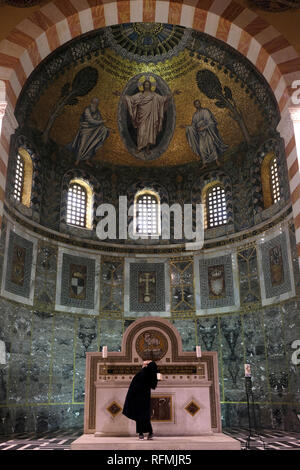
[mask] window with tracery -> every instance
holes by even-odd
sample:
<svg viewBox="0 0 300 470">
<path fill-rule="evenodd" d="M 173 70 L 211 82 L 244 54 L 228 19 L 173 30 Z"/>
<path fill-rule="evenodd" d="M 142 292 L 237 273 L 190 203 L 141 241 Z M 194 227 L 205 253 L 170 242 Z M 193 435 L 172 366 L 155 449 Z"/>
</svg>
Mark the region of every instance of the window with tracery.
<svg viewBox="0 0 300 470">
<path fill-rule="evenodd" d="M 160 200 L 158 194 L 153 191 L 148 190 L 144 190 L 136 194 L 134 207 L 135 229 L 136 234 L 147 236 L 156 236 L 160 235 L 161 228 L 160 219 Z"/>
<path fill-rule="evenodd" d="M 272 196 L 273 202 L 274 204 L 280 201 L 280 190 L 279 173 L 278 169 L 277 158 L 276 157 L 271 161 L 270 168 L 270 180 Z"/>
<path fill-rule="evenodd" d="M 274 152 L 270 152 L 265 156 L 261 166 L 261 179 L 264 207 L 266 209 L 273 205 L 281 200 L 280 187 L 280 181 L 279 170 L 278 159 Z"/>
<path fill-rule="evenodd" d="M 68 190 L 67 199 L 67 223 L 79 227 L 92 229 L 92 217 L 93 193 L 91 188 L 89 184 L 84 181 L 79 179 L 75 179 L 70 182 Z"/>
<path fill-rule="evenodd" d="M 17 155 L 16 160 L 15 172 L 13 190 L 13 197 L 17 202 L 30 207 L 31 201 L 32 184 L 33 172 L 33 166 L 31 157 L 27 150 L 20 148 Z"/>
<path fill-rule="evenodd" d="M 228 219 L 225 190 L 221 184 L 216 184 L 209 187 L 205 194 L 205 228 L 215 228 L 227 224 Z"/>
<path fill-rule="evenodd" d="M 14 187 L 14 198 L 19 202 L 21 202 L 22 198 L 23 187 L 24 177 L 24 166 L 25 168 L 23 157 L 21 157 L 18 153 L 17 157 L 16 166 L 15 176 Z"/>
</svg>

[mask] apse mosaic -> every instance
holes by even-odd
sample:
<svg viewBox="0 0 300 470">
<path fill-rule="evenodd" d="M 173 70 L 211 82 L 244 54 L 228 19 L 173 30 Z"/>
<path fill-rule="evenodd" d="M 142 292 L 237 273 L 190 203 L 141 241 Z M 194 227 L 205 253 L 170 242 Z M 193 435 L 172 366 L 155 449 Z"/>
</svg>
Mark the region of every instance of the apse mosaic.
<svg viewBox="0 0 300 470">
<path fill-rule="evenodd" d="M 17 103 L 16 115 L 21 128 L 25 126 L 35 140 L 54 151 L 59 148 L 64 160 L 73 166 L 89 166 L 96 167 L 104 163 L 131 166 L 171 166 L 193 162 L 198 163 L 202 168 L 220 166 L 232 157 L 237 148 L 264 134 L 270 126 L 276 126 L 279 117 L 277 106 L 267 84 L 247 60 L 228 46 L 203 33 L 199 33 L 182 27 L 158 23 L 133 23 L 104 28 L 88 34 L 61 47 L 47 58 L 28 80 Z"/>
</svg>

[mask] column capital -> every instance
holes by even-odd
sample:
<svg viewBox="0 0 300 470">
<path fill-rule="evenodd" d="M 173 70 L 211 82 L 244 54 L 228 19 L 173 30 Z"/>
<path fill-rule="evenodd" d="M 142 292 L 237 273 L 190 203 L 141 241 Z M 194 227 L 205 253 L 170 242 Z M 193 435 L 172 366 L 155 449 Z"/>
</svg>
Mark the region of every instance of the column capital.
<svg viewBox="0 0 300 470">
<path fill-rule="evenodd" d="M 300 106 L 296 107 L 290 107 L 289 110 L 292 122 L 300 122 Z"/>
</svg>

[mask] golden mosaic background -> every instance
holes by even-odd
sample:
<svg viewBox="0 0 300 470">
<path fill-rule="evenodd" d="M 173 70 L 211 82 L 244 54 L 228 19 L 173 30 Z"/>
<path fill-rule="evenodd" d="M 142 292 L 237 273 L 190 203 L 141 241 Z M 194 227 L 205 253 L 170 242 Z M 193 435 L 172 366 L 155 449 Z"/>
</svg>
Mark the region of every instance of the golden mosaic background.
<svg viewBox="0 0 300 470">
<path fill-rule="evenodd" d="M 217 119 L 219 132 L 224 142 L 229 145 L 231 149 L 243 142 L 243 135 L 237 123 L 229 117 L 228 110 L 219 108 L 209 99 L 199 91 L 196 82 L 196 72 L 201 69 L 208 69 L 213 71 L 219 78 L 223 86 L 227 85 L 231 88 L 235 101 L 242 112 L 251 136 L 261 133 L 264 123 L 264 119 L 257 106 L 239 83 L 235 83 L 235 78 L 231 78 L 215 66 L 201 62 L 196 57 L 191 57 L 187 50 L 163 63 L 155 64 L 134 63 L 122 58 L 110 49 L 106 49 L 105 54 L 76 65 L 52 83 L 40 98 L 30 118 L 30 124 L 40 131 L 44 130 L 52 108 L 60 98 L 62 86 L 67 82 L 72 82 L 77 72 L 88 65 L 97 68 L 99 75 L 98 83 L 89 94 L 79 99 L 79 103 L 74 106 L 66 106 L 63 112 L 56 120 L 51 132 L 50 137 L 60 145 L 64 146 L 73 141 L 78 129 L 80 117 L 85 107 L 89 105 L 92 98 L 97 96 L 100 100 L 99 109 L 107 126 L 114 130 L 97 153 L 94 160 L 119 165 L 154 167 L 178 165 L 198 161 L 198 157 L 193 153 L 188 144 L 184 130 L 180 126 L 190 124 L 195 110 L 192 102 L 196 99 L 200 99 L 203 107 L 209 108 Z M 118 128 L 118 106 L 120 98 L 112 94 L 113 91 L 122 91 L 130 79 L 137 74 L 151 72 L 163 77 L 171 90 L 181 90 L 181 94 L 174 97 L 176 109 L 176 126 L 174 134 L 169 146 L 165 153 L 156 160 L 148 161 L 139 160 L 129 153 L 121 139 Z M 229 151 L 220 160 L 228 158 Z"/>
</svg>

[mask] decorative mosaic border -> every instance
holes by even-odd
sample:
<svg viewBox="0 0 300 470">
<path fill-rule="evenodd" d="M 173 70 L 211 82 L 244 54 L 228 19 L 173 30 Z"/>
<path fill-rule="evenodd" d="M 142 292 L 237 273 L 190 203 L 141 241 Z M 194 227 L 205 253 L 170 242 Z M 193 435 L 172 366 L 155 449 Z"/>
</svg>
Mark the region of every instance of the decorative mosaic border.
<svg viewBox="0 0 300 470">
<path fill-rule="evenodd" d="M 85 253 L 76 252 L 60 247 L 59 246 L 58 254 L 57 271 L 56 296 L 56 300 L 55 309 L 59 311 L 65 311 L 75 313 L 99 314 L 99 289 L 100 267 L 100 261 L 97 256 Z M 71 263 L 86 266 L 87 270 L 87 281 L 86 285 L 87 291 L 87 298 L 84 300 L 72 299 L 68 296 L 67 291 L 69 284 L 69 271 Z"/>
<path fill-rule="evenodd" d="M 133 316 L 138 317 L 142 316 L 146 313 L 151 316 L 152 315 L 170 316 L 170 289 L 169 266 L 166 259 L 133 259 L 129 258 L 125 260 L 125 269 L 124 274 L 125 284 L 124 307 L 124 316 L 129 317 Z M 137 299 L 137 291 L 136 286 L 138 271 L 147 271 L 151 270 L 157 272 L 157 287 L 158 291 L 157 298 L 157 302 L 146 305 L 139 305 Z"/>
<path fill-rule="evenodd" d="M 240 307 L 238 268 L 237 256 L 236 252 L 225 254 L 223 251 L 223 256 L 218 256 L 214 253 L 209 255 L 199 255 L 194 257 L 195 288 L 196 302 L 196 314 L 200 315 L 224 313 L 238 310 Z M 218 299 L 209 299 L 208 267 L 219 266 L 224 265 L 225 287 L 225 297 Z"/>
<path fill-rule="evenodd" d="M 258 263 L 260 276 L 262 299 L 262 305 L 264 306 L 288 299 L 296 295 L 292 260 L 291 253 L 290 240 L 287 227 L 283 231 L 278 231 L 269 235 L 260 242 L 258 240 Z M 282 254 L 283 268 L 283 282 L 277 286 L 273 286 L 271 280 L 270 264 L 269 255 L 269 251 L 276 246 L 280 246 Z"/>
<path fill-rule="evenodd" d="M 29 305 L 33 305 L 34 296 L 35 280 L 37 253 L 37 239 L 33 238 L 21 229 L 14 226 L 9 222 L 7 224 L 7 230 L 5 248 L 4 265 L 1 288 L 1 295 L 11 300 Z M 19 286 L 10 280 L 12 264 L 13 248 L 15 241 L 25 250 L 24 271 L 24 282 L 23 286 Z"/>
</svg>

